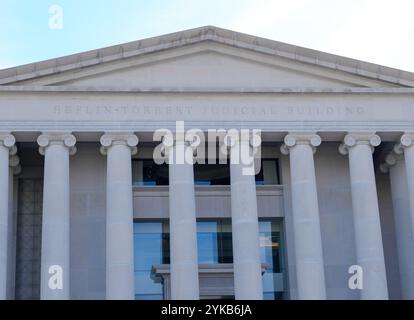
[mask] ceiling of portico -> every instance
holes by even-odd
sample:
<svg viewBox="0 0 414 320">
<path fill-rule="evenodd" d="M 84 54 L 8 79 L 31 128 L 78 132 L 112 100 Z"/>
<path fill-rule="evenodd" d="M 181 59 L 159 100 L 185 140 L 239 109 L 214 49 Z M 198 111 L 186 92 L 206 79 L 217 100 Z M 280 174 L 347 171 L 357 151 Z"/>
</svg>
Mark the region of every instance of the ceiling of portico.
<svg viewBox="0 0 414 320">
<path fill-rule="evenodd" d="M 381 87 L 414 87 L 414 75 L 408 72 L 389 68 L 252 36 L 214 27 L 208 26 L 120 45 L 4 70 L 0 70 L 0 85 L 35 85 L 88 87 L 92 90 L 118 87 L 145 90 L 203 90 L 227 89 L 264 90 L 272 88 L 313 88 L 320 89 L 356 87 L 374 88 Z"/>
</svg>

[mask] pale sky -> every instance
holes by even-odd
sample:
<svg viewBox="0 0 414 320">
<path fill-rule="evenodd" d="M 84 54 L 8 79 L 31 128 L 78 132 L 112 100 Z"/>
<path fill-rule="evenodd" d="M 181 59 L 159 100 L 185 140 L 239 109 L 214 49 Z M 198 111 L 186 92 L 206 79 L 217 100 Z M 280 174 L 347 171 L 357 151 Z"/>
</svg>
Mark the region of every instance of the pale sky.
<svg viewBox="0 0 414 320">
<path fill-rule="evenodd" d="M 414 0 L 234 0 L 67 0 L 0 0 L 0 69 L 136 40 L 144 38 L 207 25 L 212 25 L 318 50 L 414 72 Z M 53 5 L 59 5 L 63 11 L 63 24 L 61 29 L 51 29 L 49 8 Z"/>
</svg>

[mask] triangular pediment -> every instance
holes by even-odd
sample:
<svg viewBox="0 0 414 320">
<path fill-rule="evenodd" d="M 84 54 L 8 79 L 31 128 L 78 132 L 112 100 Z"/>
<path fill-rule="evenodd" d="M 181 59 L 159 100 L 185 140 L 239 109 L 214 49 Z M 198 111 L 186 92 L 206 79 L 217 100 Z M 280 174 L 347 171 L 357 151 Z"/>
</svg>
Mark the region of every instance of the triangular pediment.
<svg viewBox="0 0 414 320">
<path fill-rule="evenodd" d="M 169 52 L 168 55 L 162 54 L 156 57 L 142 59 L 138 58 L 128 62 L 126 66 L 121 64 L 115 65 L 110 68 L 95 67 L 95 70 L 89 70 L 83 73 L 79 72 L 74 79 L 59 76 L 54 79 L 48 79 L 56 85 L 106 87 L 118 86 L 139 88 L 145 90 L 151 89 L 176 88 L 187 89 L 241 88 L 250 90 L 264 88 L 301 88 L 305 87 L 320 88 L 335 88 L 360 86 L 364 87 L 380 85 L 375 82 L 363 80 L 334 72 L 328 72 L 317 67 L 307 68 L 297 63 L 289 64 L 279 59 L 266 59 L 255 54 L 240 52 L 240 49 L 226 48 L 221 45 L 207 44 L 186 50 L 173 49 L 180 52 Z"/>
<path fill-rule="evenodd" d="M 236 89 L 257 90 L 269 88 L 335 88 L 358 87 L 405 87 L 414 85 L 414 76 L 410 73 L 294 46 L 213 27 L 204 27 L 92 51 L 14 68 L 0 70 L 0 85 L 26 85 L 85 86 L 97 88 L 116 87 L 138 88 L 143 90 L 194 89 L 206 90 L 223 89 Z"/>
</svg>

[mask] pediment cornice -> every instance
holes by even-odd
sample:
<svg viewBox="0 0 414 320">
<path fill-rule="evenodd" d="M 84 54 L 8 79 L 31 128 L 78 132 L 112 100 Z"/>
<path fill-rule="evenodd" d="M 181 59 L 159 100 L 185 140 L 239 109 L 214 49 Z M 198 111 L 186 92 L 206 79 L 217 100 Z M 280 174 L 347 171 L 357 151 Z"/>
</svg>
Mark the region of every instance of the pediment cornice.
<svg viewBox="0 0 414 320">
<path fill-rule="evenodd" d="M 27 80 L 50 76 L 78 69 L 82 69 L 112 62 L 121 61 L 131 58 L 188 46 L 201 43 L 211 42 L 276 57 L 283 58 L 296 62 L 342 72 L 363 78 L 380 81 L 399 86 L 414 87 L 414 73 L 404 71 L 357 60 L 275 41 L 211 26 L 206 26 L 200 28 L 192 29 L 137 41 L 62 57 L 7 69 L 0 70 L 0 85 L 18 84 Z"/>
</svg>

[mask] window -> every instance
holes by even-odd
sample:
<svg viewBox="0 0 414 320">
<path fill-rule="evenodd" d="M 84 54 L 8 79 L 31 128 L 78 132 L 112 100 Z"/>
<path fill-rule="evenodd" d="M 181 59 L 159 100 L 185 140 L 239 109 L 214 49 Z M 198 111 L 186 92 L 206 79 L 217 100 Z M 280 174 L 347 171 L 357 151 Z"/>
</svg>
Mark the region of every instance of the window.
<svg viewBox="0 0 414 320">
<path fill-rule="evenodd" d="M 132 161 L 132 168 L 133 186 L 143 186 L 168 185 L 169 175 L 168 168 L 167 164 L 158 165 L 154 161 L 149 159 L 150 160 L 136 160 Z"/>
<path fill-rule="evenodd" d="M 283 298 L 284 284 L 284 276 L 283 278 L 284 271 L 282 258 L 283 256 L 282 252 L 281 233 L 281 223 L 269 220 L 262 221 L 259 221 L 259 228 L 260 250 L 261 262 L 265 264 L 267 268 L 263 276 L 263 280 L 264 300 L 278 300 Z"/>
<path fill-rule="evenodd" d="M 204 264 L 231 263 L 233 262 L 231 229 L 231 223 L 229 219 L 222 219 L 224 220 L 204 221 L 197 221 L 197 237 L 198 259 L 199 263 Z"/>
<path fill-rule="evenodd" d="M 152 159 L 146 159 L 144 160 L 132 160 L 133 185 L 138 186 L 169 185 L 169 179 L 168 164 L 157 165 Z M 230 185 L 230 164 L 208 164 L 207 162 L 204 164 L 200 164 L 196 163 L 194 166 L 194 181 L 195 185 Z M 280 184 L 278 165 L 278 159 L 262 159 L 260 171 L 255 178 L 257 185 L 276 185 Z"/>
<path fill-rule="evenodd" d="M 143 300 L 148 299 L 154 300 L 163 298 L 163 282 L 151 272 L 153 265 L 170 263 L 169 248 L 169 231 L 168 220 L 163 221 L 140 221 L 134 223 L 135 281 L 135 299 Z M 280 221 L 272 220 L 259 220 L 260 255 L 261 261 L 267 266 L 263 279 L 264 299 L 271 300 L 282 299 L 284 291 L 284 273 L 282 236 L 282 225 Z M 197 221 L 197 236 L 198 260 L 200 264 L 210 264 L 233 263 L 231 219 L 203 219 Z"/>
<path fill-rule="evenodd" d="M 138 223 L 134 223 L 134 260 L 135 288 L 135 300 L 159 300 L 163 299 L 163 285 L 160 278 L 156 278 L 151 272 L 153 264 L 154 265 L 165 263 L 164 253 L 166 245 L 164 237 L 163 226 L 163 222 L 142 222 Z"/>
<path fill-rule="evenodd" d="M 200 164 L 196 163 L 194 166 L 194 179 L 196 185 L 230 185 L 230 168 L 228 164 L 210 164 L 206 163 L 204 164 Z"/>
<path fill-rule="evenodd" d="M 278 160 L 276 159 L 262 159 L 261 164 L 260 172 L 256 175 L 255 179 L 256 181 L 256 185 L 276 185 L 280 184 L 278 165 Z"/>
</svg>

